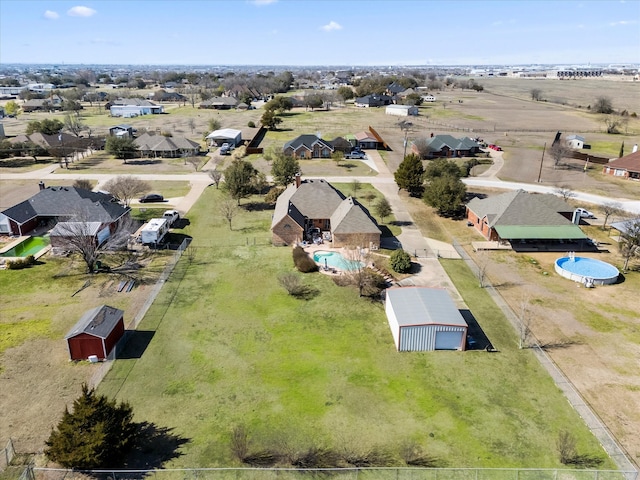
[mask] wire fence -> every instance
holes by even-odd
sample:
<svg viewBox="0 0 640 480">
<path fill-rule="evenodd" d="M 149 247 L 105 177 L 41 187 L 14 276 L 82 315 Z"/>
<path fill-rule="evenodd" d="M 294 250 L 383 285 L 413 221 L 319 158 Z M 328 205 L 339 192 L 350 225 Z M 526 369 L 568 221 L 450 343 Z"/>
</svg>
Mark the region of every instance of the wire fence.
<svg viewBox="0 0 640 480">
<path fill-rule="evenodd" d="M 13 441 L 9 439 L 4 449 L 0 450 L 0 471 L 2 471 L 10 465 L 12 460 L 15 455 L 15 451 Z"/>
<path fill-rule="evenodd" d="M 638 480 L 637 471 L 591 470 L 491 468 L 424 468 L 412 467 L 394 468 L 385 468 L 303 469 L 255 468 L 168 469 L 164 470 L 96 470 L 83 472 L 70 470 L 38 468 L 33 468 L 33 476 L 23 480 L 85 480 L 89 477 L 105 480 L 140 480 L 144 478 L 155 480 L 288 480 L 333 478 L 339 480 Z"/>
<path fill-rule="evenodd" d="M 99 384 L 113 366 L 113 362 L 122 352 L 133 335 L 135 330 L 153 303 L 160 291 L 178 263 L 181 257 L 190 245 L 190 239 L 185 238 L 180 245 L 176 248 L 174 253 L 169 260 L 143 305 L 136 315 L 127 326 L 124 334 L 111 351 L 105 361 L 100 364 L 89 380 L 88 385 L 94 389 Z"/>
<path fill-rule="evenodd" d="M 638 472 L 626 452 L 588 403 L 580 394 L 571 382 L 545 351 L 538 340 L 530 332 L 527 347 L 532 349 L 540 363 L 547 371 L 573 407 L 581 417 L 599 441 L 605 450 L 621 471 L 630 472 L 635 472 L 637 478 Z M 525 327 L 497 289 L 484 277 L 483 281 L 485 288 L 496 304 L 500 308 L 519 336 L 521 332 L 525 331 Z M 453 239 L 453 246 L 475 275 L 479 276 L 480 268 L 456 239 Z"/>
</svg>

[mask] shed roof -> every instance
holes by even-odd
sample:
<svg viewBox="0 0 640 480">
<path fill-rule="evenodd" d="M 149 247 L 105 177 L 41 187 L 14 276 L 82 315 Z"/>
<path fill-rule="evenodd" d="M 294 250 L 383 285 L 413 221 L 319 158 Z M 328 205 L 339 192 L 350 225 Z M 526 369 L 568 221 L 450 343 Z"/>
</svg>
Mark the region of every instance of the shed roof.
<svg viewBox="0 0 640 480">
<path fill-rule="evenodd" d="M 446 290 L 437 288 L 417 287 L 397 287 L 386 290 L 386 301 L 391 303 L 399 326 L 409 326 L 442 324 L 467 327 L 467 324 Z"/>
<path fill-rule="evenodd" d="M 58 222 L 50 232 L 50 236 L 56 236 L 65 237 L 78 235 L 79 236 L 96 236 L 102 225 L 102 222 Z"/>
<path fill-rule="evenodd" d="M 78 322 L 72 328 L 65 337 L 65 340 L 78 335 L 84 333 L 101 338 L 107 338 L 120 319 L 124 316 L 124 311 L 116 308 L 105 305 L 101 305 L 85 312 Z"/>
<path fill-rule="evenodd" d="M 235 139 L 243 133 L 239 130 L 228 128 L 219 129 L 212 132 L 205 138 L 209 139 Z"/>
<path fill-rule="evenodd" d="M 589 238 L 577 225 L 571 224 L 565 225 L 543 226 L 539 225 L 495 226 L 495 229 L 502 239 L 508 240 L 512 239 L 541 240 L 559 239 L 564 240 L 576 240 Z"/>
</svg>

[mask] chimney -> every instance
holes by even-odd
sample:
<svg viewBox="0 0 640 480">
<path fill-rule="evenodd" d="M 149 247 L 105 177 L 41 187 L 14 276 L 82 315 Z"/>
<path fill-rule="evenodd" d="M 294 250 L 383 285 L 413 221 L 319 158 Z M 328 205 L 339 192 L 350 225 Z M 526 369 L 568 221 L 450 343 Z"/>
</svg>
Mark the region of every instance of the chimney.
<svg viewBox="0 0 640 480">
<path fill-rule="evenodd" d="M 295 178 L 296 189 L 297 188 L 299 188 L 301 184 L 301 177 L 300 173 L 296 173 Z"/>
<path fill-rule="evenodd" d="M 45 189 L 45 185 L 44 181 L 40 181 L 38 185 L 40 190 L 44 190 Z"/>
<path fill-rule="evenodd" d="M 638 148 L 638 144 L 634 144 L 632 151 L 632 153 L 633 153 L 637 152 Z"/>
</svg>

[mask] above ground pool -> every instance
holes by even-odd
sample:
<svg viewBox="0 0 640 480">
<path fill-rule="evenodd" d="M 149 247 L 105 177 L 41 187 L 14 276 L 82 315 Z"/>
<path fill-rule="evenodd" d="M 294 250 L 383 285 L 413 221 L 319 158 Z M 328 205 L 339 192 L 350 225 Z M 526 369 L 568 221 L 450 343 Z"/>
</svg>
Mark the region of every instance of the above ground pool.
<svg viewBox="0 0 640 480">
<path fill-rule="evenodd" d="M 571 280 L 587 285 L 604 285 L 616 283 L 618 279 L 619 273 L 618 269 L 611 264 L 595 259 L 584 257 L 577 257 L 571 254 L 569 256 L 558 258 L 555 263 L 555 271 L 560 275 Z"/>
<path fill-rule="evenodd" d="M 341 253 L 337 252 L 323 251 L 316 251 L 313 255 L 313 260 L 318 263 L 320 267 L 326 267 L 335 268 L 341 270 L 354 270 L 357 268 L 354 262 L 347 260 L 343 257 Z M 361 262 L 356 262 L 361 265 Z"/>
<path fill-rule="evenodd" d="M 30 255 L 34 255 L 50 244 L 48 237 L 42 237 L 34 236 L 26 239 L 1 254 L 0 257 L 26 257 Z"/>
</svg>

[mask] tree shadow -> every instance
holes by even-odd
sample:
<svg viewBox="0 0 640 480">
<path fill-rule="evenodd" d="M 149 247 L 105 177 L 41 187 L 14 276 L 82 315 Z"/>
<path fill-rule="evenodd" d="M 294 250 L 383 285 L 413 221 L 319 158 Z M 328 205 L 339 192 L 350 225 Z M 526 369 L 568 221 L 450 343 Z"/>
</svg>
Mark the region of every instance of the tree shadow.
<svg viewBox="0 0 640 480">
<path fill-rule="evenodd" d="M 254 211 L 259 211 L 274 210 L 276 205 L 266 202 L 251 202 L 246 204 L 241 205 L 241 208 L 249 212 Z"/>
<path fill-rule="evenodd" d="M 192 440 L 173 433 L 173 428 L 160 427 L 150 422 L 143 422 L 136 425 L 137 429 L 137 440 L 133 448 L 125 460 L 124 467 L 131 469 L 152 469 L 161 468 L 165 462 L 178 458 L 184 454 L 178 450 L 183 446 Z"/>
<path fill-rule="evenodd" d="M 136 359 L 141 358 L 156 333 L 154 331 L 132 330 L 128 330 L 127 333 L 128 338 L 125 346 L 123 350 L 117 354 L 117 359 Z"/>
<path fill-rule="evenodd" d="M 136 160 L 128 159 L 125 164 L 128 165 L 153 165 L 162 163 L 162 159 L 144 159 Z"/>
<path fill-rule="evenodd" d="M 291 296 L 293 296 L 298 299 L 307 301 L 312 299 L 318 296 L 320 292 L 319 290 L 313 287 L 304 285 Z"/>
<path fill-rule="evenodd" d="M 183 217 L 174 223 L 172 228 L 182 229 L 189 225 L 190 225 L 190 220 L 186 218 Z"/>
<path fill-rule="evenodd" d="M 378 226 L 381 231 L 381 238 L 387 238 L 394 237 L 393 233 L 391 231 L 388 226 L 379 224 Z"/>
<path fill-rule="evenodd" d="M 552 350 L 556 350 L 565 349 L 575 345 L 581 345 L 582 343 L 578 341 L 572 340 L 568 340 L 559 342 L 552 343 L 548 343 L 540 344 L 539 347 L 543 350 L 547 351 Z"/>
<path fill-rule="evenodd" d="M 414 225 L 414 222 L 410 221 L 396 221 L 398 220 L 390 222 L 391 225 L 403 227 L 404 226 L 409 226 Z"/>
</svg>

